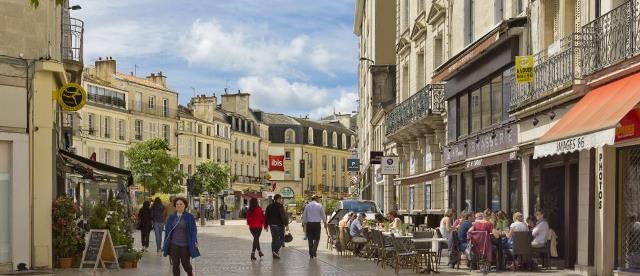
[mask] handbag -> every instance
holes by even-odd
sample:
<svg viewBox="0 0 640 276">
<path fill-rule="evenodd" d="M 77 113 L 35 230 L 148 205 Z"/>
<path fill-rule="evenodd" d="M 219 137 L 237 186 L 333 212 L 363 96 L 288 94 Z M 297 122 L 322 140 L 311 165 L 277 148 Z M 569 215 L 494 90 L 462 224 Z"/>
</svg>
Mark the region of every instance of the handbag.
<svg viewBox="0 0 640 276">
<path fill-rule="evenodd" d="M 292 240 L 293 242 L 293 237 L 291 233 L 289 232 L 285 234 L 284 241 L 287 243 L 291 242 Z"/>
</svg>

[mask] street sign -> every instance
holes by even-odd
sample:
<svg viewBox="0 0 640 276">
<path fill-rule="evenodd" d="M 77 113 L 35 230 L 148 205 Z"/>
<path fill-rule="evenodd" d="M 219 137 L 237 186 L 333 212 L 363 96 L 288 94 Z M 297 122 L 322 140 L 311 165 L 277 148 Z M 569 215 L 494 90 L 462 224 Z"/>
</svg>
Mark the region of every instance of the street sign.
<svg viewBox="0 0 640 276">
<path fill-rule="evenodd" d="M 82 86 L 76 83 L 67 83 L 55 92 L 54 90 L 54 96 L 61 108 L 65 111 L 73 112 L 81 109 L 86 103 L 88 98 L 87 93 Z"/>
<path fill-rule="evenodd" d="M 381 173 L 384 175 L 398 175 L 399 173 L 399 157 L 382 157 L 381 162 L 382 160 L 381 169 Z"/>
<path fill-rule="evenodd" d="M 351 172 L 355 172 L 359 171 L 360 167 L 360 164 L 359 159 L 348 159 L 347 162 L 347 171 Z"/>
<path fill-rule="evenodd" d="M 381 159 L 383 155 L 383 152 L 381 151 L 371 151 L 370 154 L 370 163 L 373 164 L 381 164 Z"/>
</svg>

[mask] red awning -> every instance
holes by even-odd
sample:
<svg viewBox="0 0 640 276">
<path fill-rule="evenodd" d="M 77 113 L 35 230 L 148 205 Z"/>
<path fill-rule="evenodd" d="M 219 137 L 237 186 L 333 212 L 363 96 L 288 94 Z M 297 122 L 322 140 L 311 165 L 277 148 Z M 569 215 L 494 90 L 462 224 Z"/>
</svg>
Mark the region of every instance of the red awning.
<svg viewBox="0 0 640 276">
<path fill-rule="evenodd" d="M 572 152 L 604 145 L 612 145 L 615 141 L 615 129 L 619 121 L 640 102 L 640 72 L 597 88 L 587 94 L 560 119 L 536 144 L 534 151 L 534 158 L 538 158 L 551 155 Z"/>
</svg>

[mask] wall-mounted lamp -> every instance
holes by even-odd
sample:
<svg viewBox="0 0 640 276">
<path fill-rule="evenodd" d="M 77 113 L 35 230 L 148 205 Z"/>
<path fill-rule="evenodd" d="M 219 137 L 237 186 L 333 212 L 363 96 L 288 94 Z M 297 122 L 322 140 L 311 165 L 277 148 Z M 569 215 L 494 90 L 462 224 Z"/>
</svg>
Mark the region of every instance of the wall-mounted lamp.
<svg viewBox="0 0 640 276">
<path fill-rule="evenodd" d="M 535 126 L 539 123 L 539 120 L 536 118 L 538 117 L 534 117 L 532 122 L 534 127 Z"/>
<path fill-rule="evenodd" d="M 359 60 L 362 61 L 368 61 L 374 64 L 376 64 L 374 63 L 376 62 L 371 59 L 364 57 L 360 57 Z"/>
<path fill-rule="evenodd" d="M 549 115 L 551 121 L 552 120 L 556 117 L 556 114 L 554 110 L 552 109 Z"/>
<path fill-rule="evenodd" d="M 496 132 L 494 131 L 492 131 L 491 136 L 492 139 L 495 139 L 496 137 Z"/>
<path fill-rule="evenodd" d="M 476 137 L 475 143 L 478 144 L 480 141 L 479 135 L 477 136 Z"/>
<path fill-rule="evenodd" d="M 511 132 L 511 128 L 509 125 L 506 129 L 506 132 L 509 133 Z"/>
</svg>

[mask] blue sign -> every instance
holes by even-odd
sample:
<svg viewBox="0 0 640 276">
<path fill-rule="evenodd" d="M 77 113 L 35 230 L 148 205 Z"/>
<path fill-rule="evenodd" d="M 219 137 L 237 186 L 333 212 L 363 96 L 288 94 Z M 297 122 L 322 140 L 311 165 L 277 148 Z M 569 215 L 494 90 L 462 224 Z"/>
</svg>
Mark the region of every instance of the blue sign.
<svg viewBox="0 0 640 276">
<path fill-rule="evenodd" d="M 347 159 L 347 171 L 352 172 L 358 172 L 360 168 L 359 169 L 360 165 L 359 159 Z"/>
</svg>

